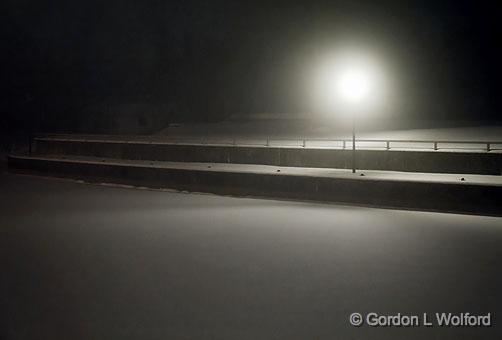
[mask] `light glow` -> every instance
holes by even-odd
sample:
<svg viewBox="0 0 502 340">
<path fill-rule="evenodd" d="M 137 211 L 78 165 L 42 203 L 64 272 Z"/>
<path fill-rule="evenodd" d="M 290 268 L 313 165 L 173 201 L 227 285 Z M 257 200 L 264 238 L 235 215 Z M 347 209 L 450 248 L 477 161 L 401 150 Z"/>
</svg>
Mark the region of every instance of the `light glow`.
<svg viewBox="0 0 502 340">
<path fill-rule="evenodd" d="M 311 91 L 314 102 L 313 107 L 319 112 L 324 112 L 338 116 L 366 115 L 371 112 L 380 110 L 386 99 L 387 85 L 381 61 L 376 59 L 372 54 L 349 50 L 324 55 L 318 62 L 315 72 L 312 74 L 314 82 Z"/>
<path fill-rule="evenodd" d="M 340 96 L 348 101 L 352 103 L 361 102 L 368 93 L 370 89 L 370 85 L 369 80 L 367 76 L 362 70 L 354 69 L 347 69 L 339 75 L 337 82 L 337 90 Z"/>
</svg>

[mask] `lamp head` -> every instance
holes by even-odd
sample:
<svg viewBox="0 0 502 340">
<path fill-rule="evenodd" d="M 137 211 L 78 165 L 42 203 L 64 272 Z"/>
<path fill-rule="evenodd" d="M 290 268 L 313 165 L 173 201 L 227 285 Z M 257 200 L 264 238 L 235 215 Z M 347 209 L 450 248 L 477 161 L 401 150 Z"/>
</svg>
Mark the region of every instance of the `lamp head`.
<svg viewBox="0 0 502 340">
<path fill-rule="evenodd" d="M 387 99 L 387 81 L 384 76 L 384 72 L 382 63 L 369 53 L 348 50 L 322 55 L 313 74 L 314 86 L 311 87 L 312 98 L 315 103 L 314 106 L 318 112 L 341 116 L 358 114 L 359 115 L 363 112 L 373 112 L 380 109 Z"/>
<path fill-rule="evenodd" d="M 355 104 L 359 103 L 365 99 L 368 94 L 370 90 L 370 80 L 367 74 L 361 69 L 353 68 L 341 69 L 340 73 L 336 75 L 336 94 L 344 101 L 351 104 Z"/>
</svg>

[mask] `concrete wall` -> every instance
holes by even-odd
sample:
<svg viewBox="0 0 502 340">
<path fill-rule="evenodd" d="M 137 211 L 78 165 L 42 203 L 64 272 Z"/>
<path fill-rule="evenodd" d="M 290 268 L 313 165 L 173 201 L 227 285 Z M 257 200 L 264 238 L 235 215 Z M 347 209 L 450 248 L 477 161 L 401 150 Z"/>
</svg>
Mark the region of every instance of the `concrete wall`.
<svg viewBox="0 0 502 340">
<path fill-rule="evenodd" d="M 101 157 L 189 162 L 233 163 L 248 164 L 260 164 L 285 166 L 336 168 L 350 168 L 352 160 L 350 150 L 323 149 L 238 146 L 182 145 L 157 143 L 77 141 L 59 141 L 39 138 L 36 142 L 36 154 L 83 155 Z M 502 153 L 472 152 L 462 152 L 375 150 L 357 150 L 357 168 L 365 169 L 423 172 L 502 175 Z"/>
<path fill-rule="evenodd" d="M 235 172 L 223 172 L 212 170 L 198 170 L 172 169 L 149 166 L 107 164 L 97 161 L 93 163 L 64 160 L 48 160 L 25 157 L 10 157 L 9 158 L 9 170 L 18 173 L 27 173 L 81 179 L 93 182 L 107 182 L 159 188 L 170 188 L 180 190 L 230 195 L 296 199 L 369 205 L 384 207 L 392 207 L 440 211 L 497 215 L 502 216 L 502 186 L 478 185 L 463 183 L 419 182 L 391 180 L 380 180 L 364 178 L 333 178 L 276 174 L 266 174 Z"/>
</svg>

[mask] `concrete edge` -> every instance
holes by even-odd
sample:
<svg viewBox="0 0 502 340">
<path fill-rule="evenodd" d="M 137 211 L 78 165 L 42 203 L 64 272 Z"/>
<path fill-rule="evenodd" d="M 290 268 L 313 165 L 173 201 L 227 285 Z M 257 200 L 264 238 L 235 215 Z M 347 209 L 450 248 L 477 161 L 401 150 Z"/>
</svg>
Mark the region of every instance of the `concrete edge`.
<svg viewBox="0 0 502 340">
<path fill-rule="evenodd" d="M 9 172 L 78 179 L 96 183 L 106 182 L 154 188 L 164 188 L 192 192 L 199 192 L 235 196 L 260 197 L 338 203 L 391 208 L 502 216 L 502 187 L 498 186 L 461 183 L 393 181 L 383 179 L 364 181 L 352 178 L 337 178 L 272 174 L 226 172 L 152 167 L 91 162 L 79 163 L 70 161 L 48 160 L 24 157 L 9 156 Z"/>
</svg>

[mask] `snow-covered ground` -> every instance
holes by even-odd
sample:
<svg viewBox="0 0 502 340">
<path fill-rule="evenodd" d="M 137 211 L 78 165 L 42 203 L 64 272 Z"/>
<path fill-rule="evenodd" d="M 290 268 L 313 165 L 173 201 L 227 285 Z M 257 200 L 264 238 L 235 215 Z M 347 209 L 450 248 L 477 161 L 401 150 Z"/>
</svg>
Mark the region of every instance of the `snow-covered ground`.
<svg viewBox="0 0 502 340">
<path fill-rule="evenodd" d="M 77 140 L 120 141 L 154 142 L 227 145 L 254 146 L 300 147 L 323 148 L 351 148 L 351 126 L 344 125 L 334 126 L 320 126 L 303 120 L 287 119 L 258 119 L 256 120 L 229 120 L 217 123 L 197 123 L 176 125 L 169 127 L 151 135 L 48 135 L 52 138 Z M 416 129 L 405 129 L 401 128 L 383 129 L 382 124 L 371 127 L 367 125 L 357 129 L 356 134 L 356 147 L 360 149 L 371 149 L 432 150 L 436 147 L 442 151 L 466 151 L 485 152 L 488 148 L 493 152 L 502 152 L 502 125 L 492 126 L 467 126 L 457 123 L 455 127 L 439 127 Z"/>
<path fill-rule="evenodd" d="M 343 143 L 340 139 L 350 140 L 351 136 L 351 128 L 346 126 L 333 128 L 328 127 L 311 126 L 305 122 L 290 120 L 256 120 L 252 121 L 226 121 L 218 123 L 192 124 L 168 128 L 159 132 L 155 137 L 163 137 L 180 142 L 216 144 L 257 145 L 286 146 L 331 147 L 339 148 L 343 147 Z M 392 142 L 390 147 L 394 149 L 416 149 L 429 150 L 434 149 L 434 141 L 442 142 L 437 147 L 443 150 L 457 150 L 484 151 L 488 148 L 485 142 L 491 142 L 490 149 L 497 152 L 502 151 L 502 126 L 476 126 L 466 127 L 461 127 L 412 129 L 381 129 L 367 127 L 357 131 L 356 138 L 360 140 L 403 140 L 407 142 Z M 386 142 L 365 142 L 361 141 L 357 143 L 357 148 L 387 148 Z M 472 143 L 447 143 L 452 141 L 470 142 Z M 421 142 L 408 142 L 410 141 L 423 141 Z"/>
<path fill-rule="evenodd" d="M 502 218 L 377 209 L 269 200 L 236 198 L 96 186 L 21 176 L 0 175 L 0 265 L 0 338 L 5 339 L 284 339 L 502 339 L 502 325 L 497 321 L 502 313 L 502 277 L 500 269 L 502 254 Z M 492 313 L 493 327 L 352 327 L 348 316 L 354 312 L 417 314 L 443 312 L 481 314 Z"/>
<path fill-rule="evenodd" d="M 170 127 L 161 131 L 156 135 L 184 138 L 197 138 L 202 137 L 215 138 L 229 138 L 264 139 L 268 137 L 274 139 L 294 139 L 307 138 L 311 139 L 320 138 L 344 139 L 351 138 L 351 130 L 350 126 L 329 127 L 325 126 L 312 125 L 305 121 L 291 120 L 252 120 L 248 121 L 225 121 L 217 123 L 209 123 L 189 124 L 176 127 Z M 502 141 L 502 126 L 467 126 L 437 127 L 417 129 L 404 129 L 400 128 L 384 129 L 380 128 L 372 128 L 364 127 L 357 131 L 357 138 L 364 139 L 447 140 L 476 141 Z"/>
<path fill-rule="evenodd" d="M 502 126 L 481 126 L 479 127 L 467 127 L 445 128 L 414 129 L 408 130 L 394 130 L 371 132 L 364 132 L 361 134 L 361 138 L 375 139 L 391 139 L 434 140 L 457 140 L 461 141 L 465 140 L 470 141 L 502 141 Z"/>
</svg>

